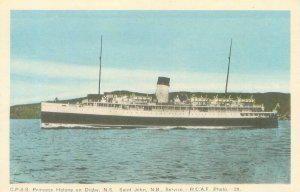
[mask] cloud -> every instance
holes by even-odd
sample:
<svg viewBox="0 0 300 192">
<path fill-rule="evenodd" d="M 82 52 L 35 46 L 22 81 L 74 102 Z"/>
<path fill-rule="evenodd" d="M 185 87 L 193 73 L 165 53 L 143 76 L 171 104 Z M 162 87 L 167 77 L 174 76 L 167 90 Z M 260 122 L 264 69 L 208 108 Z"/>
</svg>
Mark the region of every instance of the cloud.
<svg viewBox="0 0 300 192">
<path fill-rule="evenodd" d="M 98 89 L 98 67 L 94 67 L 83 65 L 75 65 L 60 63 L 42 62 L 38 61 L 24 60 L 12 60 L 11 65 L 11 105 L 17 104 L 37 102 L 53 99 L 57 97 L 61 99 L 80 97 L 84 96 L 89 93 L 97 93 Z M 120 90 L 126 90 L 139 92 L 154 93 L 158 76 L 165 76 L 171 78 L 171 82 L 170 91 L 182 91 L 223 92 L 225 87 L 226 74 L 212 73 L 201 73 L 194 71 L 153 71 L 137 69 L 132 70 L 124 69 L 108 68 L 106 67 L 102 69 L 102 77 L 101 92 Z M 289 92 L 289 77 L 279 74 L 266 74 L 262 75 L 254 74 L 231 74 L 229 81 L 228 91 L 233 92 L 267 92 L 272 91 L 285 92 Z M 25 76 L 26 78 L 19 78 Z"/>
</svg>

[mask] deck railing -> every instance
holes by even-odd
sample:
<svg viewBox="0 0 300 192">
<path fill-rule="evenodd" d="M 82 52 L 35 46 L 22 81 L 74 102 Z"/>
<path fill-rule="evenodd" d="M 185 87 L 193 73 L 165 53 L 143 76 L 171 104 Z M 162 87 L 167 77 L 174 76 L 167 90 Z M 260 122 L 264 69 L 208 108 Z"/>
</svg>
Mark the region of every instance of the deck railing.
<svg viewBox="0 0 300 192">
<path fill-rule="evenodd" d="M 130 104 L 114 103 L 92 102 L 88 103 L 82 104 L 79 105 L 83 106 L 104 107 L 121 109 L 130 110 L 136 110 L 153 111 L 151 110 L 159 111 L 163 110 L 164 111 L 189 111 L 214 112 L 212 111 L 221 112 L 229 111 L 236 112 L 263 112 L 263 106 L 261 105 L 245 106 L 216 106 L 210 105 L 212 106 L 206 106 L 184 105 L 179 105 L 181 104 L 175 105 L 161 105 L 152 103 L 146 104 Z"/>
</svg>

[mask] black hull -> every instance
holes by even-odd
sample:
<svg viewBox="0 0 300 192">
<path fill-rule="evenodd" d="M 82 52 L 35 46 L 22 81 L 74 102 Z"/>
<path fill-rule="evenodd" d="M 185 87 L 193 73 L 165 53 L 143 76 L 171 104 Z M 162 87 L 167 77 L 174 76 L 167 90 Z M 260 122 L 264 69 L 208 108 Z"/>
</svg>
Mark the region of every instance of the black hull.
<svg viewBox="0 0 300 192">
<path fill-rule="evenodd" d="M 272 118 L 207 118 L 173 118 L 151 117 L 120 116 L 102 115 L 81 114 L 67 113 L 45 112 L 41 112 L 41 119 L 42 123 L 47 124 L 71 124 L 86 125 L 90 125 L 98 127 L 102 127 L 106 126 L 111 127 L 191 127 L 226 127 L 228 128 L 233 127 L 240 127 L 263 128 L 278 128 L 278 121 L 276 117 Z"/>
</svg>

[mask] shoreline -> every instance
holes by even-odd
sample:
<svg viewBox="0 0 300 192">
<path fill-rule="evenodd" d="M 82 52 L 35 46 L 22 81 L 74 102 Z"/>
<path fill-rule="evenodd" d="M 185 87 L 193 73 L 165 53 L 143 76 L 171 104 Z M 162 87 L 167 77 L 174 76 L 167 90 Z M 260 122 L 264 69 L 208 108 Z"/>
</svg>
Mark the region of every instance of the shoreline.
<svg viewBox="0 0 300 192">
<path fill-rule="evenodd" d="M 265 111 L 272 111 L 277 104 L 281 105 L 278 111 L 278 120 L 291 120 L 290 93 L 268 92 L 266 93 L 228 93 L 226 96 L 230 95 L 233 97 L 238 97 L 247 98 L 253 96 L 257 104 L 264 104 L 265 108 Z M 22 104 L 10 106 L 10 119 L 39 119 L 41 116 L 40 111 L 41 113 L 41 103 L 32 103 L 30 104 Z M 193 95 L 198 96 L 203 96 L 211 98 L 217 95 L 221 98 L 225 97 L 224 93 L 215 93 L 193 92 L 180 92 L 170 92 L 170 98 L 174 98 L 178 95 L 184 97 Z M 65 100 L 60 100 L 60 102 L 67 103 L 75 103 L 83 99 L 85 97 L 76 98 Z M 143 93 L 138 93 L 126 91 L 114 91 L 110 93 L 121 94 L 145 94 Z M 152 95 L 151 93 L 147 95 Z"/>
</svg>

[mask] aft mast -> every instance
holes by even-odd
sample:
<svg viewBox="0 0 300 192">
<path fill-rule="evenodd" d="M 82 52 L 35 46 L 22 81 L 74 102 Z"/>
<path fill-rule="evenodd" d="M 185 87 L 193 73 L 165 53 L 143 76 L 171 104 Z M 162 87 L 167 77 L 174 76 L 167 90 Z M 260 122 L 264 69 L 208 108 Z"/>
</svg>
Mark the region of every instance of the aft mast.
<svg viewBox="0 0 300 192">
<path fill-rule="evenodd" d="M 228 60 L 228 65 L 227 76 L 226 81 L 225 94 L 227 94 L 228 81 L 229 77 L 230 64 L 231 58 L 231 52 L 232 44 L 232 40 L 231 38 L 230 48 Z"/>
<path fill-rule="evenodd" d="M 98 95 L 100 95 L 100 90 L 101 86 L 100 88 L 101 80 L 101 65 L 102 51 L 102 34 L 101 37 L 101 46 L 100 50 L 99 65 L 99 78 L 98 91 Z"/>
</svg>

